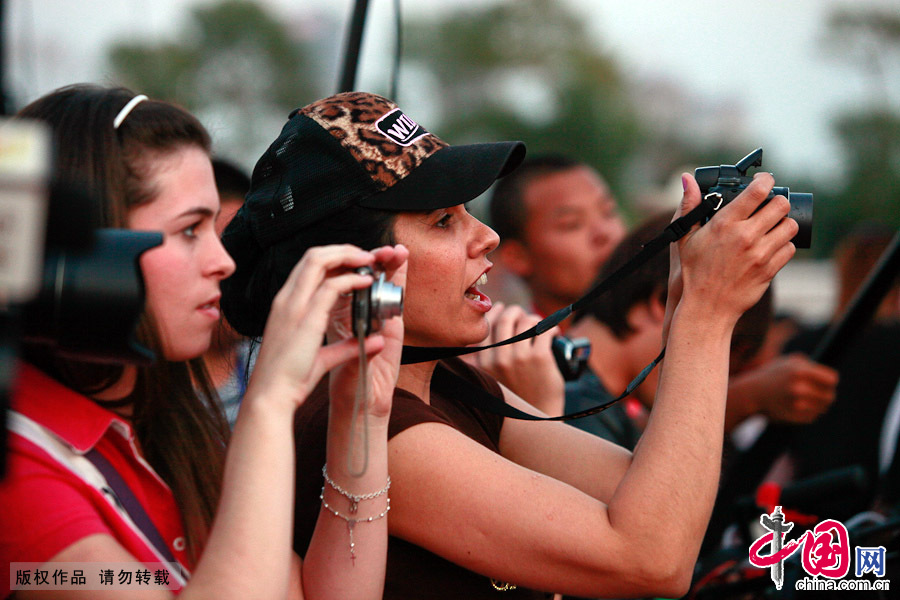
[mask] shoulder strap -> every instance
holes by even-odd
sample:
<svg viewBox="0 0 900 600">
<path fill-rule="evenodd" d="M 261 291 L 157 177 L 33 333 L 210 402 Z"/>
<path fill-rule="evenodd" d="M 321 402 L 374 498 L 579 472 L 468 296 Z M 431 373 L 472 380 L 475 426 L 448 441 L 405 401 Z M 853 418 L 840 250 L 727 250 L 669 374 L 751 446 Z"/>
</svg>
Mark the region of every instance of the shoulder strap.
<svg viewBox="0 0 900 600">
<path fill-rule="evenodd" d="M 95 447 L 83 454 L 97 469 L 104 477 L 109 486 L 115 494 L 115 498 L 154 547 L 170 564 L 177 562 L 171 551 L 156 527 L 130 488 L 115 468 Z"/>
<path fill-rule="evenodd" d="M 162 537 L 130 489 L 112 465 L 94 448 L 83 456 L 75 451 L 67 444 L 46 428 L 18 412 L 10 409 L 7 413 L 7 425 L 9 430 L 26 439 L 40 448 L 50 457 L 100 493 L 103 498 L 107 501 L 153 553 L 160 563 L 165 563 L 177 583 L 184 587 L 190 572 L 175 559 Z"/>
</svg>

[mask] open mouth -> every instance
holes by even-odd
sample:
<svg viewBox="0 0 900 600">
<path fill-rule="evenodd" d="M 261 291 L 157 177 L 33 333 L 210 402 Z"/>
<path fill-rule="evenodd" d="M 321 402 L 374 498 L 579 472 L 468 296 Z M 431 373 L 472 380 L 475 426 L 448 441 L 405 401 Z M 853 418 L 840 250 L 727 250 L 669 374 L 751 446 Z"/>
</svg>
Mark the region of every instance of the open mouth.
<svg viewBox="0 0 900 600">
<path fill-rule="evenodd" d="M 466 298 L 478 301 L 482 301 L 488 298 L 487 296 L 477 289 L 477 286 L 486 284 L 488 280 L 486 271 L 466 290 L 465 294 Z"/>
</svg>

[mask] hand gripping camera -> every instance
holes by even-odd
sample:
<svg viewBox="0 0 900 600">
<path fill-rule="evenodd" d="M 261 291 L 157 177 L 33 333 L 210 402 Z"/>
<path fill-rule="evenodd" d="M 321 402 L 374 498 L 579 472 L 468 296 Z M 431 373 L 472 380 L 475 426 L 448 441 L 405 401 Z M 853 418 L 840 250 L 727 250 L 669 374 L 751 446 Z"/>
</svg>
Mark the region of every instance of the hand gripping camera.
<svg viewBox="0 0 900 600">
<path fill-rule="evenodd" d="M 373 284 L 368 288 L 353 291 L 352 308 L 352 322 L 353 334 L 358 337 L 361 333 L 364 337 L 372 333 L 379 331 L 384 321 L 388 319 L 402 314 L 403 306 L 403 289 L 386 280 L 385 272 L 376 273 L 371 267 L 360 267 L 355 271 L 360 274 L 373 276 L 374 280 Z"/>
<path fill-rule="evenodd" d="M 718 205 L 716 210 L 729 203 L 743 191 L 753 179 L 745 173 L 751 167 L 761 167 L 763 148 L 758 148 L 733 165 L 710 166 L 697 168 L 694 174 L 703 197 L 713 199 Z M 761 206 L 777 195 L 784 195 L 790 201 L 790 210 L 788 216 L 798 223 L 799 231 L 792 241 L 797 248 L 810 248 L 811 244 L 813 216 L 813 195 L 809 193 L 791 193 L 788 187 L 774 187 Z"/>
</svg>

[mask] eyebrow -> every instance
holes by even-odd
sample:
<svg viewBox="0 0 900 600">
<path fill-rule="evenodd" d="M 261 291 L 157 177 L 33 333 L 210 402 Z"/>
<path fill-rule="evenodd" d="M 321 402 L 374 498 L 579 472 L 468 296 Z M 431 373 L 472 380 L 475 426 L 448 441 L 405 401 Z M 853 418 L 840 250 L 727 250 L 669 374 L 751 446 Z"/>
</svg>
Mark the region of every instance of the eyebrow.
<svg viewBox="0 0 900 600">
<path fill-rule="evenodd" d="M 567 205 L 555 206 L 551 212 L 551 216 L 564 216 L 572 214 L 576 214 L 584 212 L 582 207 L 578 206 Z"/>
<path fill-rule="evenodd" d="M 206 207 L 194 207 L 184 211 L 178 215 L 177 214 L 176 220 L 186 216 L 192 216 L 197 215 L 207 217 L 214 217 L 217 213 Z"/>
</svg>

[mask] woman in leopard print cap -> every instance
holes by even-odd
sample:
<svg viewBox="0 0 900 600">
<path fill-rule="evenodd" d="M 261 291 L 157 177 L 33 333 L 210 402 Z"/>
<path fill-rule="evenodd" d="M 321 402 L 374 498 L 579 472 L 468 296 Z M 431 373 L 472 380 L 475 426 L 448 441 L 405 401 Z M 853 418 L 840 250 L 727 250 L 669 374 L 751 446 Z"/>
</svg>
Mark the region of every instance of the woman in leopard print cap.
<svg viewBox="0 0 900 600">
<path fill-rule="evenodd" d="M 454 381 L 465 380 L 525 411 L 536 411 L 485 373 L 456 359 L 401 365 L 388 429 L 391 513 L 385 598 L 536 598 L 555 592 L 579 596 L 680 596 L 686 592 L 716 492 L 721 450 L 730 335 L 737 317 L 760 297 L 777 270 L 793 255 L 794 222 L 785 218 L 789 203 L 780 197 L 754 213 L 773 185 L 771 175 L 763 174 L 706 226 L 686 236 L 674 249 L 666 322 L 668 352 L 651 420 L 634 454 L 560 422 L 523 421 L 500 417 L 461 403 Z M 449 146 L 384 98 L 359 92 L 336 95 L 297 110 L 256 166 L 247 202 L 222 239 L 237 263 L 236 275 L 224 284 L 223 308 L 229 321 L 245 335 L 261 335 L 272 294 L 307 247 L 327 243 L 351 243 L 367 249 L 394 242 L 409 248 L 409 265 L 403 317 L 405 346 L 466 346 L 486 338 L 491 300 L 480 290 L 491 267 L 488 255 L 500 242 L 495 233 L 466 211 L 466 204 L 521 162 L 525 148 L 518 142 Z M 327 384 L 323 382 L 297 414 L 297 497 L 294 547 L 304 555 L 320 511 L 318 467 L 325 456 L 324 429 L 328 419 Z M 680 214 L 701 202 L 698 185 L 686 174 Z"/>
</svg>

